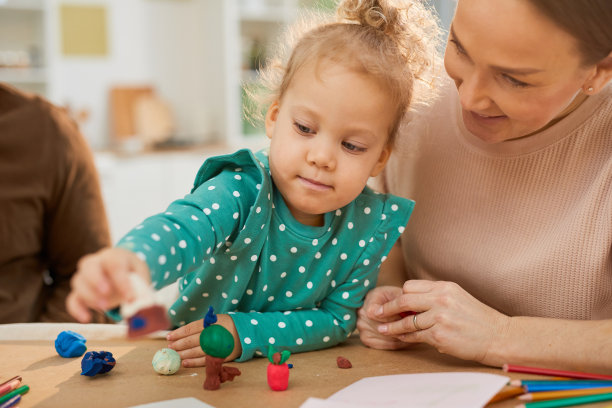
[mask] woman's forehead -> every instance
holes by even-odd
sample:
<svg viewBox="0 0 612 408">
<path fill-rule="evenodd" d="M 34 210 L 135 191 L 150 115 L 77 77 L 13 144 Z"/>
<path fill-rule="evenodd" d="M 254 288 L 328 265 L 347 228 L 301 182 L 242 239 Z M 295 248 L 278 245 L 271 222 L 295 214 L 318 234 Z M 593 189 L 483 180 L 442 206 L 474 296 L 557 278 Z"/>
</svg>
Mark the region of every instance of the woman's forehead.
<svg viewBox="0 0 612 408">
<path fill-rule="evenodd" d="M 529 0 L 458 0 L 456 12 L 450 29 L 470 56 L 477 59 L 482 58 L 491 65 L 521 69 L 530 68 L 543 69 L 569 63 L 569 60 L 580 60 L 575 39 L 548 18 L 540 14 L 531 4 Z"/>
</svg>

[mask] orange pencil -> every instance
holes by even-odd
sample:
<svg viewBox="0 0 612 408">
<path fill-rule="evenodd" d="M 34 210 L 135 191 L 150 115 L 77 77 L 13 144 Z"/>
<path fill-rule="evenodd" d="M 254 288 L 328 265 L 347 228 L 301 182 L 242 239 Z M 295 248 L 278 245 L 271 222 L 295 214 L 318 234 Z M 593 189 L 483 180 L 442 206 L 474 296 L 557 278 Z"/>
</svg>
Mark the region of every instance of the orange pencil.
<svg viewBox="0 0 612 408">
<path fill-rule="evenodd" d="M 612 387 L 601 387 L 599 388 L 593 388 L 557 391 L 551 391 L 528 393 L 517 397 L 521 400 L 528 401 L 538 401 L 562 398 L 575 397 L 580 396 L 601 394 L 604 393 L 612 393 Z"/>
<path fill-rule="evenodd" d="M 525 390 L 521 387 L 505 387 L 501 390 L 488 401 L 486 405 L 496 402 L 508 399 L 525 393 Z"/>
</svg>

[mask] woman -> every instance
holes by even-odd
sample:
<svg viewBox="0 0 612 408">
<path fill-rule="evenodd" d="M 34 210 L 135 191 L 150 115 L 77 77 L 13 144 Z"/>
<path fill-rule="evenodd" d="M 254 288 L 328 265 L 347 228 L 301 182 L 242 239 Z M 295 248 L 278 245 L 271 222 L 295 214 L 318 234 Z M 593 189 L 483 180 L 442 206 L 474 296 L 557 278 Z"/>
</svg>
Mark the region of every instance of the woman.
<svg viewBox="0 0 612 408">
<path fill-rule="evenodd" d="M 362 341 L 373 348 L 400 349 L 423 341 L 448 354 L 494 366 L 506 363 L 608 372 L 612 367 L 612 122 L 612 1 L 600 0 L 458 0 L 445 55 L 445 68 L 455 87 L 448 85 L 434 107 L 416 114 L 404 130 L 404 134 L 380 181 L 387 192 L 416 199 L 415 211 L 399 243 L 383 266 L 378 284 L 382 285 L 370 292 L 360 312 L 358 327 Z M 401 312 L 413 311 L 418 313 L 401 318 Z"/>
</svg>

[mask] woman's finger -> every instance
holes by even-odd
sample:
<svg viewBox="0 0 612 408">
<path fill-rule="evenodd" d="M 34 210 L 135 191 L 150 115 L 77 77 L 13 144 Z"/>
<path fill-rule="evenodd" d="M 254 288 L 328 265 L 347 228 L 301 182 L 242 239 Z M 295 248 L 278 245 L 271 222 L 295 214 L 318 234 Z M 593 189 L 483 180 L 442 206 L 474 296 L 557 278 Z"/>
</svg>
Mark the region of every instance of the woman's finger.
<svg viewBox="0 0 612 408">
<path fill-rule="evenodd" d="M 382 324 L 378 326 L 378 331 L 382 334 L 393 336 L 420 331 L 426 330 L 433 326 L 433 322 L 428 319 L 428 313 L 414 313 L 416 314 L 409 315 L 397 321 Z"/>
</svg>

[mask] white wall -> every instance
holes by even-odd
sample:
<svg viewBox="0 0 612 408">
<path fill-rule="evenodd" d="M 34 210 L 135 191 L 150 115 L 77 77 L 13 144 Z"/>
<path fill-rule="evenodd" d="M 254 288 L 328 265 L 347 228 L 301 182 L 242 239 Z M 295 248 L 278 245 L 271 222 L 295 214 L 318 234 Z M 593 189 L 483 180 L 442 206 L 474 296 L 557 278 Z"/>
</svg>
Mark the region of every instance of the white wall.
<svg viewBox="0 0 612 408">
<path fill-rule="evenodd" d="M 220 65 L 216 63 L 222 56 L 220 20 L 216 14 L 221 6 L 221 0 L 70 0 L 69 4 L 103 5 L 107 8 L 108 55 L 104 57 L 69 57 L 61 55 L 60 21 L 59 8 L 66 0 L 49 0 L 48 43 L 49 51 L 47 58 L 51 65 L 49 99 L 58 104 L 68 104 L 75 109 L 87 108 L 91 115 L 88 121 L 82 125 L 82 131 L 94 148 L 107 147 L 110 129 L 108 98 L 110 88 L 115 85 L 132 85 L 153 84 L 159 96 L 171 104 L 175 117 L 178 137 L 188 137 L 202 141 L 224 131 L 222 127 L 222 114 L 223 98 L 222 81 L 209 80 L 219 75 Z"/>
</svg>

